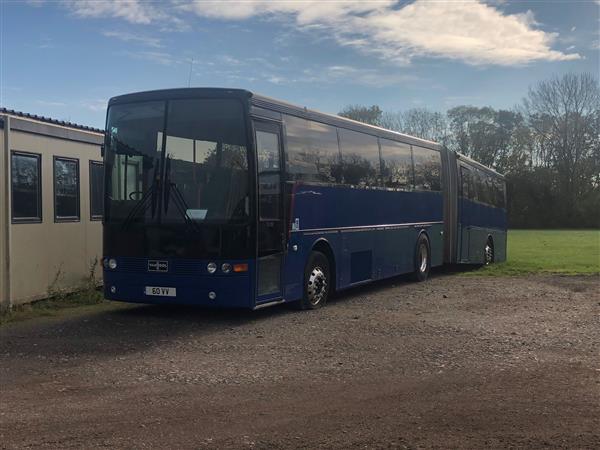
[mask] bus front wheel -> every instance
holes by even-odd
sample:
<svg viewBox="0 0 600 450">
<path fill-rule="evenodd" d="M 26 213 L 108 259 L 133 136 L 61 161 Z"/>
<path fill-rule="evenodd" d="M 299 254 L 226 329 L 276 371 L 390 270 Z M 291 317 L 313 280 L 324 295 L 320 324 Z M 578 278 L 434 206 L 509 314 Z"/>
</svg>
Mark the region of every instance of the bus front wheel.
<svg viewBox="0 0 600 450">
<path fill-rule="evenodd" d="M 310 309 L 315 309 L 319 308 L 325 304 L 329 295 L 331 282 L 330 271 L 330 265 L 326 256 L 322 253 L 314 250 L 310 255 L 305 269 L 304 280 L 304 294 L 298 306 L 303 310 Z"/>
<path fill-rule="evenodd" d="M 414 266 L 415 270 L 413 273 L 413 279 L 420 282 L 425 281 L 428 277 L 430 271 L 431 263 L 430 245 L 427 237 L 424 233 L 419 236 L 415 250 L 415 259 Z"/>
</svg>

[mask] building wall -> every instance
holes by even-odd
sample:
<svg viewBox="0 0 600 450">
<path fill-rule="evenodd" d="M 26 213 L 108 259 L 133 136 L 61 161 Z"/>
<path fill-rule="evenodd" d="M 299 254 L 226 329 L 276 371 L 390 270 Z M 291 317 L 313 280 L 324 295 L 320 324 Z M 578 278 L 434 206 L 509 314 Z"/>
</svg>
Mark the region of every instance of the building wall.
<svg viewBox="0 0 600 450">
<path fill-rule="evenodd" d="M 9 178 L 8 180 L 7 164 L 8 160 L 5 150 L 5 140 L 8 139 L 8 128 L 4 129 L 8 119 L 0 118 L 0 122 L 2 125 L 2 135 L 0 138 L 0 308 L 4 308 L 8 306 L 8 256 L 7 252 L 8 238 L 8 223 L 9 219 L 7 214 L 8 210 L 8 201 L 7 194 Z"/>
<path fill-rule="evenodd" d="M 12 129 L 10 135 L 10 150 L 41 154 L 42 223 L 10 223 L 10 304 L 15 305 L 40 299 L 59 291 L 73 291 L 83 286 L 88 282 L 92 267 L 97 281 L 101 276 L 102 228 L 101 221 L 90 219 L 90 186 L 89 171 L 90 161 L 101 161 L 100 145 L 101 135 L 85 136 L 81 130 L 78 135 L 99 142 L 94 144 L 71 139 L 66 139 Z M 80 220 L 76 222 L 56 222 L 54 208 L 54 155 L 79 159 L 79 186 Z M 44 129 L 51 130 L 45 123 Z"/>
</svg>

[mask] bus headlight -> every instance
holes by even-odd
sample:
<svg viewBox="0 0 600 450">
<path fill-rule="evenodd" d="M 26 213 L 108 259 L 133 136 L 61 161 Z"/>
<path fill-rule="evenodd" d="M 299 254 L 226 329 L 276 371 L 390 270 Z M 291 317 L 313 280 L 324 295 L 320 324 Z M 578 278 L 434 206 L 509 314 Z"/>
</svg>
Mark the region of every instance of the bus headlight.
<svg viewBox="0 0 600 450">
<path fill-rule="evenodd" d="M 108 260 L 108 267 L 112 270 L 116 269 L 117 267 L 117 261 L 114 259 L 112 258 Z"/>
<path fill-rule="evenodd" d="M 211 274 L 215 273 L 217 269 L 217 267 L 216 263 L 212 262 L 210 262 L 207 266 L 207 271 Z"/>
<path fill-rule="evenodd" d="M 229 273 L 231 270 L 231 264 L 227 263 L 223 263 L 221 267 L 222 272 L 227 273 Z"/>
</svg>

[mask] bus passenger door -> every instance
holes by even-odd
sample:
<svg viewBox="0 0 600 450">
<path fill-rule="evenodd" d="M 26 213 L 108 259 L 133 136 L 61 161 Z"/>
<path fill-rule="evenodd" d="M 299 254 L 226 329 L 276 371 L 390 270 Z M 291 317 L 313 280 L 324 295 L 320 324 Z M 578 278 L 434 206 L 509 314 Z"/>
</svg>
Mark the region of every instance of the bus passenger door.
<svg viewBox="0 0 600 450">
<path fill-rule="evenodd" d="M 284 228 L 281 177 L 282 166 L 281 147 L 281 125 L 270 122 L 254 121 L 257 163 L 258 187 L 258 228 L 257 296 L 256 300 L 257 304 L 276 300 L 282 297 L 282 282 L 281 278 L 285 239 Z"/>
</svg>

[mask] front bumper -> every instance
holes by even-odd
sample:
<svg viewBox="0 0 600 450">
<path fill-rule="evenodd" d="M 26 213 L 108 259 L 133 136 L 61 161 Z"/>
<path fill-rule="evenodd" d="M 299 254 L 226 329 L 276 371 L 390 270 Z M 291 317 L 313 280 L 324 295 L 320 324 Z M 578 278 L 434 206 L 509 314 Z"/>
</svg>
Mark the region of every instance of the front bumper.
<svg viewBox="0 0 600 450">
<path fill-rule="evenodd" d="M 204 307 L 225 308 L 254 308 L 254 300 L 254 265 L 249 261 L 214 261 L 220 269 L 222 262 L 248 264 L 248 271 L 240 273 L 225 273 L 219 272 L 210 275 L 205 269 L 209 261 L 199 260 L 186 260 L 183 264 L 179 261 L 169 260 L 168 270 L 161 272 L 148 271 L 148 259 L 140 258 L 115 258 L 118 266 L 113 270 L 105 268 L 103 273 L 104 279 L 104 295 L 106 299 L 111 300 L 138 303 L 195 305 Z M 176 297 L 146 295 L 146 286 L 159 287 L 168 287 L 176 289 Z M 209 294 L 214 293 L 215 298 L 211 299 Z"/>
</svg>

